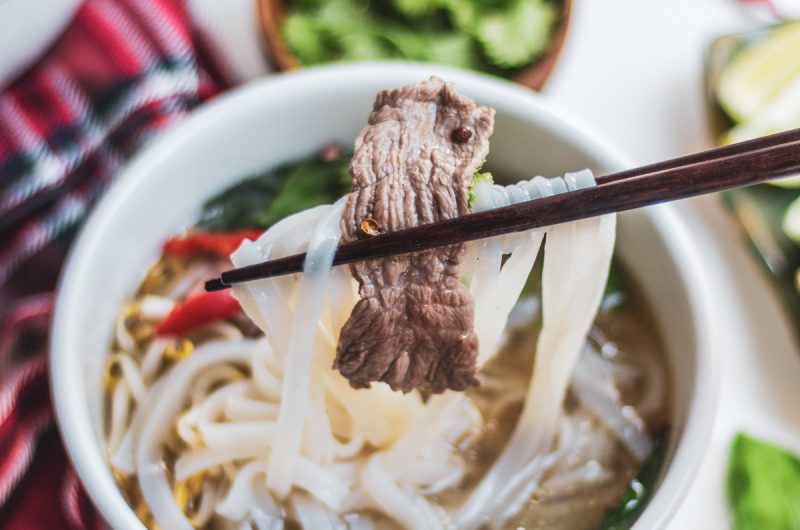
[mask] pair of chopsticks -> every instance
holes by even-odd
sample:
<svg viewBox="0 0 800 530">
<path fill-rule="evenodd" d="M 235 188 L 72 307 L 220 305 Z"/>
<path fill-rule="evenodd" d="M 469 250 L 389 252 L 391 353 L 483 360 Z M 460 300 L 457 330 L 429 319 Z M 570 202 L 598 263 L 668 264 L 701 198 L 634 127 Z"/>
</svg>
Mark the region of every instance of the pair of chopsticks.
<svg viewBox="0 0 800 530">
<path fill-rule="evenodd" d="M 608 214 L 748 185 L 800 173 L 800 128 L 790 131 L 714 149 L 596 178 L 597 186 L 472 214 L 346 243 L 339 246 L 332 264 L 339 265 L 423 250 Z M 305 254 L 298 254 L 224 272 L 221 277 L 206 282 L 206 290 L 213 291 L 224 289 L 238 283 L 299 272 L 303 269 Z"/>
</svg>

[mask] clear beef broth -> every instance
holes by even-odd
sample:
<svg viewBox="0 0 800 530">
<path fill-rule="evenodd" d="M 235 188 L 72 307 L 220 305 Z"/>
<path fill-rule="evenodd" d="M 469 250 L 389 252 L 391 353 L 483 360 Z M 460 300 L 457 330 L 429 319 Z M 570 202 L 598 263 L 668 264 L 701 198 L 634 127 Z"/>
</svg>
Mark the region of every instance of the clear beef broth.
<svg viewBox="0 0 800 530">
<path fill-rule="evenodd" d="M 539 330 L 539 313 L 523 309 L 538 304 L 532 287 L 518 305 L 519 313 L 530 313 L 509 330 L 505 344 L 499 353 L 482 370 L 480 387 L 470 390 L 470 395 L 486 420 L 484 430 L 463 445 L 469 466 L 467 477 L 462 484 L 439 495 L 436 499 L 443 507 L 455 507 L 460 504 L 496 458 L 512 432 L 530 376 L 534 358 L 533 354 Z M 643 376 L 620 388 L 625 403 L 638 403 L 652 384 L 668 384 L 662 343 L 649 308 L 630 276 L 616 268 L 624 300 L 620 306 L 611 310 L 603 310 L 597 317 L 591 340 L 602 341 L 601 349 L 611 350 L 627 362 L 650 366 L 650 371 L 644 370 Z M 539 487 L 530 500 L 517 515 L 507 522 L 505 528 L 578 530 L 598 528 L 607 510 L 616 505 L 622 491 L 637 472 L 639 464 L 618 441 L 615 445 L 612 465 L 613 477 L 601 483 L 550 492 L 546 487 Z M 654 404 L 642 417 L 651 433 L 658 433 L 668 426 L 669 406 L 667 393 L 665 398 Z M 159 282 L 148 276 L 138 294 L 165 294 L 177 280 L 166 274 L 167 281 Z M 132 504 L 139 505 L 139 514 L 146 520 L 146 511 L 142 511 L 141 497 L 137 481 L 120 478 L 120 483 Z M 567 396 L 566 409 L 568 414 L 588 416 L 584 421 L 595 421 L 571 393 Z M 167 462 L 174 462 L 176 455 L 185 448 L 176 440 L 168 446 Z M 230 527 L 215 517 L 206 527 L 210 529 L 226 529 Z M 212 338 L 213 334 L 200 334 L 192 337 L 197 344 Z M 382 519 L 380 528 L 401 528 L 390 520 Z M 227 482 L 224 471 L 215 475 L 214 481 Z M 659 382 L 653 381 L 644 374 L 654 374 L 665 379 Z M 234 322 L 248 334 L 253 333 L 242 322 Z M 289 521 L 287 529 L 300 528 L 295 522 Z M 546 474 L 542 483 L 548 483 Z"/>
<path fill-rule="evenodd" d="M 484 429 L 466 449 L 470 466 L 466 480 L 457 488 L 439 496 L 438 500 L 444 506 L 459 506 L 497 457 L 511 434 L 522 407 L 522 401 L 533 367 L 535 345 L 539 330 L 539 313 L 535 312 L 509 330 L 506 342 L 498 354 L 482 369 L 481 386 L 468 391 L 486 420 Z M 600 526 L 608 510 L 616 506 L 624 489 L 638 472 L 640 465 L 621 443 L 615 441 L 611 465 L 613 476 L 601 483 L 556 490 L 540 486 L 517 515 L 506 522 L 503 528 L 533 530 L 593 530 Z M 615 272 L 619 278 L 623 302 L 616 308 L 602 310 L 595 322 L 592 339 L 627 362 L 651 367 L 628 385 L 620 386 L 620 394 L 625 403 L 639 403 L 653 383 L 647 373 L 663 378 L 658 384 L 669 386 L 664 349 L 651 310 L 632 278 L 617 266 Z M 668 391 L 643 417 L 649 432 L 656 434 L 663 432 L 669 425 L 669 395 Z M 587 415 L 584 421 L 596 422 L 570 391 L 564 404 L 568 415 Z M 519 304 L 536 305 L 535 287 L 530 287 Z M 547 484 L 548 473 L 541 482 Z"/>
<path fill-rule="evenodd" d="M 531 275 L 532 279 L 517 307 L 503 347 L 480 371 L 481 385 L 467 392 L 485 420 L 483 430 L 460 442 L 459 449 L 467 462 L 467 473 L 460 484 L 429 498 L 447 509 L 455 509 L 464 501 L 495 460 L 511 435 L 531 376 L 540 317 L 536 310 L 538 288 L 536 281 L 542 271 L 537 267 Z M 630 276 L 615 265 L 614 271 L 624 303 L 613 309 L 600 311 L 589 339 L 604 355 L 641 370 L 639 375 L 617 386 L 621 399 L 626 404 L 646 403 L 639 412 L 648 432 L 655 435 L 669 426 L 669 382 L 662 342 L 650 310 L 641 291 Z M 552 469 L 543 475 L 541 484 L 520 511 L 504 524 L 503 528 L 582 530 L 599 528 L 608 510 L 617 505 L 621 494 L 641 465 L 607 429 L 603 440 L 609 445 L 603 464 L 611 473 L 600 482 L 559 485 L 553 482 L 556 472 Z M 134 304 L 148 294 L 166 295 L 175 291 L 199 267 L 202 273 L 196 281 L 212 276 L 227 265 L 214 260 L 162 258 L 147 275 L 136 294 Z M 181 490 L 181 506 L 190 516 L 201 503 L 203 482 L 212 482 L 223 489 L 229 486 L 236 471 L 235 464 L 226 464 L 192 482 L 187 480 Z M 118 483 L 141 519 L 149 526 L 153 524 L 136 478 L 116 472 Z M 565 402 L 566 414 L 588 430 L 601 431 L 605 428 L 571 391 Z M 154 325 L 135 316 L 122 318 L 141 352 L 145 351 L 153 339 Z M 166 441 L 164 460 L 172 474 L 176 458 L 189 448 L 174 432 Z M 221 338 L 220 330 L 210 326 L 192 332 L 185 338 L 196 347 L 209 340 Z M 555 467 L 568 468 L 590 459 L 593 448 L 584 444 Z M 245 317 L 239 316 L 226 321 L 245 336 L 251 337 L 262 333 Z M 191 350 L 183 351 L 181 342 L 175 342 L 173 354 L 159 368 L 159 376 L 165 373 L 176 360 L 191 354 Z M 397 522 L 370 511 L 374 529 L 401 529 Z M 199 528 L 227 530 L 240 527 L 215 516 Z M 287 530 L 300 529 L 300 525 L 291 519 L 291 510 L 284 506 Z M 112 409 L 113 385 L 106 386 L 106 411 Z M 235 368 L 241 378 L 251 377 L 242 366 Z M 344 517 L 345 522 L 359 517 L 357 512 Z M 119 375 L 110 370 L 106 376 L 112 380 Z M 127 304 L 120 314 L 127 315 L 130 308 Z M 120 345 L 113 343 L 111 351 L 117 351 Z"/>
</svg>

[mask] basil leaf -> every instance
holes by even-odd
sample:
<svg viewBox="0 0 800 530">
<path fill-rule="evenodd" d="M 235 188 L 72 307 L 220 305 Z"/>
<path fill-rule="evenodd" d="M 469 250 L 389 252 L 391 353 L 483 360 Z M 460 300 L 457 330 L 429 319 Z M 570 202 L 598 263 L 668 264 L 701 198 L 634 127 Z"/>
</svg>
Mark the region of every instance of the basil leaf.
<svg viewBox="0 0 800 530">
<path fill-rule="evenodd" d="M 349 154 L 336 160 L 326 161 L 315 157 L 288 163 L 242 181 L 207 201 L 203 208 L 198 224 L 202 228 L 213 231 L 227 231 L 243 228 L 265 228 L 290 215 L 321 204 L 331 203 L 350 191 L 351 186 L 347 171 L 350 158 Z"/>
<path fill-rule="evenodd" d="M 800 529 L 800 459 L 795 455 L 772 444 L 751 437 L 739 432 L 733 442 L 728 466 L 727 487 L 728 501 L 733 514 L 733 530 L 793 530 Z"/>
</svg>

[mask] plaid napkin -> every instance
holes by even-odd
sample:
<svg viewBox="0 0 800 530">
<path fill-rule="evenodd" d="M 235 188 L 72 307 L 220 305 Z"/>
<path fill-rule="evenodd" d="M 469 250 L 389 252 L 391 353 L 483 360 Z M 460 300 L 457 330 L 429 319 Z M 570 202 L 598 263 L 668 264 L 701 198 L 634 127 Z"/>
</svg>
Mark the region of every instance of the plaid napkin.
<svg viewBox="0 0 800 530">
<path fill-rule="evenodd" d="M 46 374 L 48 334 L 53 305 L 53 290 L 67 249 L 83 219 L 125 161 L 142 146 L 197 105 L 229 84 L 213 63 L 181 0 L 87 0 L 69 27 L 41 61 L 0 94 L 0 528 L 13 530 L 99 528 L 103 524 L 82 491 L 67 461 L 54 424 Z"/>
</svg>

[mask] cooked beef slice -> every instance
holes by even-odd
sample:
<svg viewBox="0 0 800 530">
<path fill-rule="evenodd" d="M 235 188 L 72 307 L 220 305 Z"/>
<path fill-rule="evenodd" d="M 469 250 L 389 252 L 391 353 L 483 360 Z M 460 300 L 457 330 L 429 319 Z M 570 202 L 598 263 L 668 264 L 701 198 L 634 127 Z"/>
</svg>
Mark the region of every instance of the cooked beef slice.
<svg viewBox="0 0 800 530">
<path fill-rule="evenodd" d="M 494 109 L 476 106 L 472 100 L 457 93 L 454 87 L 435 77 L 421 83 L 379 93 L 366 126 L 356 140 L 353 158 L 349 170 L 353 185 L 342 220 L 343 242 L 370 236 L 374 230 L 395 231 L 468 213 L 467 182 L 488 154 L 488 141 L 493 129 Z M 477 338 L 473 330 L 474 309 L 470 291 L 459 281 L 459 268 L 464 252 L 463 245 L 452 245 L 433 250 L 358 263 L 350 267 L 360 286 L 360 299 L 341 331 L 334 366 L 357 388 L 367 388 L 373 380 L 387 382 L 393 390 L 441 393 L 447 389 L 462 390 L 477 383 L 476 373 Z"/>
</svg>

